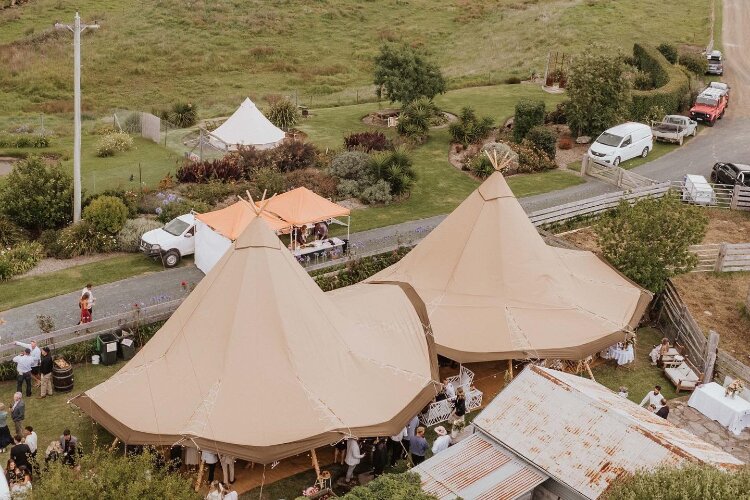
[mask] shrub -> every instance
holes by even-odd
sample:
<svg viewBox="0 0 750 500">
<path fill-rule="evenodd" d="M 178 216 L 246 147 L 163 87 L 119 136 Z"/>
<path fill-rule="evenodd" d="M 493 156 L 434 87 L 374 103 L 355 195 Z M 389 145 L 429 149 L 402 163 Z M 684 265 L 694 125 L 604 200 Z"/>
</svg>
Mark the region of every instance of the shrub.
<svg viewBox="0 0 750 500">
<path fill-rule="evenodd" d="M 670 194 L 660 199 L 642 199 L 633 204 L 622 201 L 615 210 L 604 215 L 596 226 L 599 245 L 605 258 L 626 276 L 655 293 L 662 291 L 668 278 L 691 270 L 697 262 L 696 256 L 689 250 L 689 246 L 700 243 L 705 235 L 708 219 L 701 208 L 682 204 L 677 194 Z"/>
<path fill-rule="evenodd" d="M 679 64 L 686 68 L 689 71 L 697 75 L 703 75 L 707 72 L 708 64 L 706 57 L 698 53 L 690 52 L 680 53 Z"/>
<path fill-rule="evenodd" d="M 660 52 L 652 47 L 635 44 L 633 50 L 634 57 L 640 69 L 652 75 L 656 88 L 652 90 L 644 91 L 636 90 L 632 91 L 632 102 L 630 106 L 630 114 L 632 119 L 639 120 L 645 120 L 651 109 L 657 106 L 661 107 L 666 114 L 676 114 L 689 93 L 689 81 L 687 75 L 677 67 L 671 65 Z"/>
<path fill-rule="evenodd" d="M 118 251 L 137 253 L 139 250 L 141 236 L 146 232 L 161 227 L 163 224 L 150 219 L 140 218 L 138 219 L 130 219 L 126 221 L 122 229 L 118 232 L 116 237 L 117 247 Z"/>
<path fill-rule="evenodd" d="M 457 121 L 450 124 L 449 129 L 452 143 L 460 143 L 465 146 L 479 141 L 486 137 L 492 128 L 493 122 L 491 118 L 487 117 L 479 118 L 471 107 L 464 107 L 461 112 Z"/>
<path fill-rule="evenodd" d="M 246 190 L 250 190 L 253 194 L 256 190 L 255 186 L 246 182 L 222 182 L 218 180 L 211 180 L 204 184 L 194 183 L 185 183 L 178 185 L 178 190 L 187 198 L 203 202 L 210 205 L 214 205 L 234 195 L 244 195 Z"/>
<path fill-rule="evenodd" d="M 573 148 L 574 146 L 574 142 L 572 138 L 568 136 L 562 136 L 558 141 L 558 147 L 562 150 L 569 150 Z"/>
<path fill-rule="evenodd" d="M 124 121 L 123 126 L 123 131 L 130 134 L 140 134 L 142 130 L 141 120 L 141 116 L 139 112 L 131 112 Z"/>
<path fill-rule="evenodd" d="M 242 164 L 239 155 L 231 153 L 219 159 L 199 161 L 200 162 L 187 161 L 177 170 L 176 175 L 177 180 L 182 183 L 206 183 L 212 181 L 222 181 L 227 182 L 244 180 L 246 177 L 246 171 Z"/>
<path fill-rule="evenodd" d="M 16 224 L 33 231 L 60 227 L 70 222 L 72 218 L 73 184 L 71 175 L 57 164 L 47 165 L 41 158 L 31 157 L 15 164 L 13 169 L 0 186 L 0 210 Z"/>
<path fill-rule="evenodd" d="M 193 126 L 197 121 L 197 106 L 191 103 L 178 102 L 173 105 L 168 115 L 168 121 L 180 128 L 185 128 Z"/>
<path fill-rule="evenodd" d="M 638 90 L 650 90 L 654 87 L 651 75 L 648 74 L 642 71 L 637 71 L 633 77 L 633 87 Z"/>
<path fill-rule="evenodd" d="M 113 156 L 118 152 L 123 152 L 129 150 L 133 144 L 133 139 L 129 134 L 122 132 L 114 132 L 101 137 L 97 143 L 96 148 L 96 155 L 100 157 L 108 157 Z"/>
<path fill-rule="evenodd" d="M 80 223 L 71 225 L 60 231 L 57 246 L 58 244 L 59 250 L 56 257 L 61 258 L 71 258 L 80 256 L 112 251 L 116 248 L 116 239 L 114 235 L 104 233 L 97 231 L 93 224 L 86 220 L 82 220 Z"/>
<path fill-rule="evenodd" d="M 469 163 L 469 169 L 472 173 L 472 174 L 481 179 L 484 179 L 488 177 L 494 172 L 494 168 L 490 160 L 482 150 L 480 153 L 473 157 Z"/>
<path fill-rule="evenodd" d="M 48 136 L 42 135 L 2 135 L 0 138 L 0 148 L 47 148 L 50 144 L 50 140 Z"/>
<path fill-rule="evenodd" d="M 6 248 L 11 247 L 26 240 L 27 236 L 22 228 L 12 222 L 8 217 L 0 215 L 0 248 Z"/>
<path fill-rule="evenodd" d="M 119 188 L 117 189 L 109 189 L 86 198 L 83 202 L 84 209 L 99 197 L 104 196 L 116 197 L 124 203 L 128 211 L 128 217 L 135 217 L 137 213 L 139 194 L 133 191 Z"/>
<path fill-rule="evenodd" d="M 678 59 L 678 52 L 675 46 L 671 44 L 665 43 L 661 43 L 656 49 L 664 56 L 666 60 L 673 64 L 677 63 Z"/>
<path fill-rule="evenodd" d="M 37 242 L 22 242 L 9 249 L 0 249 L 0 280 L 7 280 L 14 276 L 25 273 L 33 269 L 44 256 L 44 250 L 41 244 Z"/>
<path fill-rule="evenodd" d="M 516 105 L 513 126 L 513 137 L 516 142 L 520 143 L 526 135 L 529 130 L 538 125 L 543 125 L 545 114 L 545 105 L 543 101 L 520 100 Z"/>
<path fill-rule="evenodd" d="M 407 104 L 421 97 L 425 97 L 430 100 L 437 95 L 446 92 L 446 82 L 438 66 L 428 61 L 412 47 L 408 45 L 402 44 L 397 46 L 383 45 L 379 54 L 375 58 L 374 82 L 378 98 L 385 96 L 392 102 L 399 101 L 403 104 Z"/>
<path fill-rule="evenodd" d="M 568 101 L 557 104 L 554 110 L 545 113 L 544 124 L 567 124 L 567 119 L 566 108 Z"/>
<path fill-rule="evenodd" d="M 270 167 L 265 167 L 258 169 L 255 173 L 254 182 L 260 192 L 267 191 L 267 198 L 277 193 L 282 193 L 284 190 L 285 181 L 284 176 L 280 173 L 278 169 Z"/>
<path fill-rule="evenodd" d="M 553 131 L 543 126 L 538 126 L 531 129 L 526 135 L 526 139 L 538 150 L 546 154 L 549 158 L 554 159 L 556 155 L 556 136 Z"/>
<path fill-rule="evenodd" d="M 344 145 L 347 150 L 357 150 L 366 152 L 379 151 L 383 151 L 391 148 L 390 142 L 384 133 L 379 131 L 367 131 L 363 132 L 352 133 L 344 137 Z"/>
<path fill-rule="evenodd" d="M 271 158 L 271 164 L 282 172 L 290 172 L 295 170 L 316 167 L 318 151 L 316 147 L 311 143 L 295 140 L 290 141 L 285 141 L 275 148 L 270 150 L 265 150 L 261 153 L 267 155 Z"/>
<path fill-rule="evenodd" d="M 506 174 L 512 174 L 517 172 L 518 168 L 518 155 L 515 151 L 509 144 L 502 142 L 491 142 L 484 145 L 479 153 L 486 156 L 484 152 L 487 151 L 491 156 L 495 152 L 499 161 L 502 161 L 507 158 L 509 160 L 503 172 Z"/>
<path fill-rule="evenodd" d="M 400 247 L 394 251 L 358 259 L 348 262 L 345 268 L 335 273 L 330 274 L 328 273 L 314 278 L 315 281 L 322 290 L 327 292 L 333 290 L 358 283 L 399 261 L 402 257 L 408 253 L 409 248 Z"/>
<path fill-rule="evenodd" d="M 380 179 L 374 184 L 367 187 L 362 190 L 359 197 L 361 201 L 367 204 L 387 204 L 391 202 L 393 198 L 391 194 L 391 186 L 385 179 Z"/>
<path fill-rule="evenodd" d="M 422 500 L 436 500 L 436 497 L 423 491 L 420 486 L 421 482 L 420 476 L 414 472 L 406 472 L 401 474 L 385 474 L 375 479 L 364 486 L 358 486 L 354 488 L 348 493 L 342 496 L 340 500 L 384 500 L 399 499 Z"/>
<path fill-rule="evenodd" d="M 538 149 L 528 140 L 524 140 L 521 144 L 512 146 L 518 155 L 518 168 L 517 173 L 529 173 L 550 170 L 556 168 L 555 162 L 545 153 Z"/>
<path fill-rule="evenodd" d="M 378 179 L 386 181 L 390 186 L 390 193 L 397 196 L 405 194 L 409 192 L 416 178 L 416 174 L 413 169 L 411 157 L 402 149 L 398 149 L 393 151 L 381 153 L 372 157 L 370 167 L 373 176 Z"/>
<path fill-rule="evenodd" d="M 423 142 L 427 139 L 429 128 L 433 119 L 437 116 L 442 114 L 432 100 L 425 97 L 421 97 L 407 105 L 402 109 L 396 129 L 397 133 L 415 142 L 419 143 Z"/>
<path fill-rule="evenodd" d="M 58 257 L 61 253 L 61 248 L 59 242 L 60 230 L 49 229 L 41 232 L 37 241 L 43 246 L 46 256 L 51 257 Z"/>
<path fill-rule="evenodd" d="M 366 153 L 359 151 L 345 151 L 340 153 L 332 160 L 328 171 L 331 175 L 340 179 L 344 179 L 353 180 L 357 182 L 370 181 L 368 185 L 375 181 L 369 168 L 371 157 Z"/>
<path fill-rule="evenodd" d="M 655 105 L 648 112 L 644 117 L 645 123 L 649 124 L 653 121 L 661 121 L 667 114 L 661 106 Z"/>
<path fill-rule="evenodd" d="M 117 197 L 107 196 L 100 196 L 95 199 L 83 210 L 83 218 L 89 221 L 99 233 L 116 234 L 123 228 L 128 215 L 128 210 L 124 203 Z"/>
<path fill-rule="evenodd" d="M 200 213 L 204 213 L 210 211 L 210 206 L 203 202 L 181 198 L 163 205 L 157 208 L 157 218 L 161 223 L 166 223 L 178 216 L 189 213 L 193 211 Z"/>
<path fill-rule="evenodd" d="M 312 168 L 308 168 L 287 173 L 284 177 L 285 183 L 284 188 L 288 190 L 300 187 L 305 187 L 325 198 L 331 198 L 336 195 L 337 187 L 337 180 L 332 176 L 318 169 Z"/>
<path fill-rule="evenodd" d="M 288 99 L 282 98 L 283 99 L 278 99 L 273 102 L 268 113 L 268 119 L 276 126 L 286 131 L 293 127 L 298 123 L 300 116 L 297 106 Z"/>
<path fill-rule="evenodd" d="M 567 89 L 570 100 L 566 107 L 566 112 L 571 130 L 576 134 L 596 135 L 627 117 L 630 87 L 628 80 L 624 77 L 625 65 L 622 58 L 614 51 L 605 47 L 594 46 L 574 59 L 570 67 Z"/>
<path fill-rule="evenodd" d="M 339 197 L 343 199 L 352 198 L 358 198 L 361 193 L 360 183 L 355 180 L 351 179 L 342 179 L 338 182 L 336 190 Z"/>
<path fill-rule="evenodd" d="M 520 78 L 516 76 L 514 76 L 507 78 L 505 81 L 506 84 L 511 84 L 511 85 L 515 84 L 519 84 L 521 83 L 521 79 Z"/>
</svg>

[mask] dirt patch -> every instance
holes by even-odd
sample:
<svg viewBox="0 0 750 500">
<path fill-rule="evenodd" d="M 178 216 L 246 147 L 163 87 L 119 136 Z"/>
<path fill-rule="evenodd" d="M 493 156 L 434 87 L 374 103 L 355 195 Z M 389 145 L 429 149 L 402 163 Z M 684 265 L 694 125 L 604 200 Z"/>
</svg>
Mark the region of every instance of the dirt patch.
<svg viewBox="0 0 750 500">
<path fill-rule="evenodd" d="M 0 177 L 7 175 L 11 172 L 14 164 L 18 159 L 10 157 L 0 157 Z"/>
<path fill-rule="evenodd" d="M 557 236 L 583 250 L 591 251 L 600 255 L 600 249 L 597 241 L 597 237 L 595 232 L 593 226 L 588 226 L 584 227 L 557 234 Z"/>
<path fill-rule="evenodd" d="M 368 208 L 369 206 L 361 202 L 355 198 L 350 198 L 348 199 L 340 200 L 335 203 L 351 210 L 356 210 Z"/>
<path fill-rule="evenodd" d="M 49 258 L 43 259 L 30 271 L 20 276 L 21 278 L 49 273 L 73 267 L 103 260 L 127 254 L 123 252 L 108 253 L 84 256 L 68 259 L 61 259 Z"/>
<path fill-rule="evenodd" d="M 725 273 L 691 273 L 679 276 L 672 280 L 691 313 L 704 332 L 713 329 L 720 334 L 720 346 L 745 364 L 750 364 L 750 318 L 745 311 L 744 302 L 750 288 L 750 273 L 729 272 Z"/>
<path fill-rule="evenodd" d="M 557 148 L 555 160 L 559 168 L 567 169 L 570 164 L 577 162 L 581 162 L 583 155 L 587 153 L 588 145 L 583 145 L 575 144 L 572 149 L 564 150 Z M 580 166 L 574 170 L 580 171 Z"/>
</svg>

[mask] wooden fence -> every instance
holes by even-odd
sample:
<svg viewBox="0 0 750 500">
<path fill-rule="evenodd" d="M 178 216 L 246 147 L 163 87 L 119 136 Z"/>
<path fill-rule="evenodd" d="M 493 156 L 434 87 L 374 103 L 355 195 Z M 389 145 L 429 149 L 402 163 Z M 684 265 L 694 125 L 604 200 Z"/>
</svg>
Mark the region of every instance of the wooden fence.
<svg viewBox="0 0 750 500">
<path fill-rule="evenodd" d="M 670 280 L 665 290 L 660 296 L 660 308 L 657 322 L 671 342 L 677 341 L 685 345 L 689 358 L 699 369 L 703 370 L 709 357 L 707 337 L 693 317 L 674 286 Z M 725 376 L 742 379 L 750 382 L 750 366 L 745 365 L 722 349 L 718 349 L 714 371 L 714 379 L 721 383 Z"/>
<path fill-rule="evenodd" d="M 653 185 L 659 182 L 632 171 L 626 170 L 618 166 L 615 166 L 593 160 L 587 155 L 583 156 L 580 176 L 588 175 L 625 189 L 630 190 Z"/>
<path fill-rule="evenodd" d="M 89 323 L 63 328 L 49 333 L 45 333 L 32 337 L 25 338 L 22 342 L 29 343 L 34 340 L 41 346 L 49 345 L 58 348 L 67 346 L 94 339 L 99 335 L 116 332 L 125 328 L 131 328 L 137 325 L 142 325 L 168 319 L 181 303 L 183 299 L 174 300 L 140 308 L 95 320 Z M 0 344 L 0 362 L 10 361 L 20 350 L 18 346 L 13 343 Z"/>
<path fill-rule="evenodd" d="M 688 249 L 698 257 L 698 263 L 696 267 L 692 272 L 725 272 L 750 271 L 750 243 L 733 244 L 725 243 L 719 244 L 694 245 Z"/>
</svg>

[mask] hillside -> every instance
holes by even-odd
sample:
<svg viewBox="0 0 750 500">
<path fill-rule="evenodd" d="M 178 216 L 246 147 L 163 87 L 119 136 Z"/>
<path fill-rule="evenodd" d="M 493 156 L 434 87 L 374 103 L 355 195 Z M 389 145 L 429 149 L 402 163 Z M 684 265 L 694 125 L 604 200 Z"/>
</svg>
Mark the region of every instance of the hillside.
<svg viewBox="0 0 750 500">
<path fill-rule="evenodd" d="M 198 103 L 203 116 L 222 115 L 235 107 L 241 96 L 249 95 L 259 100 L 270 93 L 296 94 L 300 102 L 317 106 L 374 98 L 370 78 L 372 57 L 383 41 L 400 40 L 426 48 L 440 64 L 453 86 L 497 82 L 512 75 L 526 78 L 532 71 L 543 72 L 549 50 L 580 51 L 594 41 L 606 41 L 628 49 L 635 40 L 665 41 L 701 46 L 707 41 L 709 0 L 500 0 L 300 0 L 209 0 L 82 0 L 76 3 L 86 21 L 98 20 L 101 30 L 83 35 L 84 108 L 100 114 L 116 107 L 147 109 L 163 107 L 179 99 Z M 74 6 L 59 0 L 31 0 L 23 6 L 0 11 L 0 114 L 65 112 L 71 110 L 72 68 L 71 33 L 50 31 L 55 21 L 72 22 Z"/>
</svg>

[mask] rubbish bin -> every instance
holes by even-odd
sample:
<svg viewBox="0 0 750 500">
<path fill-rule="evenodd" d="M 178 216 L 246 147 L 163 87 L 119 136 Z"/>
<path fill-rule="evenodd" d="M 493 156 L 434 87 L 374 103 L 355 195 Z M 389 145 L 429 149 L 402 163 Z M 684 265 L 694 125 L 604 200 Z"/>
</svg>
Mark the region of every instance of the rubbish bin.
<svg viewBox="0 0 750 500">
<path fill-rule="evenodd" d="M 101 364 L 106 365 L 111 365 L 115 364 L 117 360 L 118 342 L 117 336 L 113 334 L 105 334 L 97 336 L 97 350 L 99 351 Z"/>
<path fill-rule="evenodd" d="M 128 360 L 132 359 L 135 354 L 135 344 L 134 337 L 131 331 L 123 330 L 117 335 L 118 345 L 118 356 L 124 360 Z"/>
</svg>

